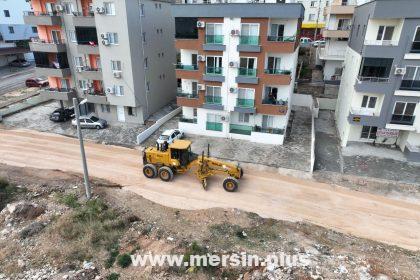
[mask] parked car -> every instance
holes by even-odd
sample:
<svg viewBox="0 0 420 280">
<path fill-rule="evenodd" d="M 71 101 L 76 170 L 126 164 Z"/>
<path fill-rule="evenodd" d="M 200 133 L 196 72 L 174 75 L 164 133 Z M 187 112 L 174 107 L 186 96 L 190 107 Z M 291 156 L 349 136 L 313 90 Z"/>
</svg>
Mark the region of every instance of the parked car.
<svg viewBox="0 0 420 280">
<path fill-rule="evenodd" d="M 313 40 L 307 37 L 302 37 L 301 36 L 300 41 L 301 46 L 306 46 L 306 47 L 310 46 Z"/>
<path fill-rule="evenodd" d="M 107 127 L 107 123 L 106 120 L 101 119 L 97 117 L 93 114 L 90 114 L 86 116 L 80 116 L 80 122 L 81 128 L 91 128 L 102 129 Z M 73 119 L 72 121 L 72 125 L 77 127 L 77 123 L 76 119 Z"/>
<path fill-rule="evenodd" d="M 313 47 L 325 46 L 326 42 L 325 39 L 321 39 L 321 40 L 314 41 L 312 44 Z"/>
<path fill-rule="evenodd" d="M 27 67 L 31 65 L 29 62 L 24 59 L 18 59 L 11 61 L 9 64 L 9 66 L 14 67 Z"/>
<path fill-rule="evenodd" d="M 27 87 L 45 87 L 49 85 L 48 79 L 45 77 L 39 77 L 37 78 L 30 78 L 25 81 L 26 88 Z"/>
<path fill-rule="evenodd" d="M 174 140 L 183 138 L 184 134 L 181 130 L 177 129 L 170 129 L 172 130 L 167 130 L 162 133 L 156 142 L 160 145 L 166 142 L 169 144 L 173 143 Z"/>
<path fill-rule="evenodd" d="M 74 108 L 72 107 L 68 108 L 59 108 L 53 111 L 50 115 L 49 119 L 54 122 L 64 122 L 69 120 L 73 118 L 74 116 Z"/>
</svg>

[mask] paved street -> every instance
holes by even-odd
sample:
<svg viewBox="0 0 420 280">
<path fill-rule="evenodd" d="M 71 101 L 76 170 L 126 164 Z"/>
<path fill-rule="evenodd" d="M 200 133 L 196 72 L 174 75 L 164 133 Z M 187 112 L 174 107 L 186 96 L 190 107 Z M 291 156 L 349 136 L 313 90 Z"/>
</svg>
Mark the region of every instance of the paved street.
<svg viewBox="0 0 420 280">
<path fill-rule="evenodd" d="M 229 208 L 236 208 L 256 213 L 264 217 L 294 221 L 306 221 L 342 232 L 415 250 L 420 249 L 420 205 L 396 200 L 377 195 L 354 191 L 346 188 L 300 179 L 249 169 L 245 170 L 245 175 L 240 181 L 239 192 L 227 193 L 221 186 L 223 177 L 215 176 L 210 179 L 207 192 L 203 190 L 198 180 L 191 174 L 177 175 L 173 182 L 168 183 L 157 179 L 151 180 L 144 177 L 141 171 L 142 166 L 140 152 L 133 149 L 97 144 L 87 141 L 86 147 L 90 176 L 102 178 L 121 185 L 127 189 L 157 203 L 171 207 L 186 209 L 204 209 L 216 207 Z M 0 162 L 9 165 L 47 169 L 57 169 L 69 172 L 82 172 L 78 140 L 54 134 L 19 130 L 0 130 Z"/>
<path fill-rule="evenodd" d="M 11 91 L 25 87 L 25 81 L 26 79 L 35 77 L 35 71 L 33 66 L 25 68 L 21 68 L 1 67 L 0 70 L 0 96 Z"/>
</svg>

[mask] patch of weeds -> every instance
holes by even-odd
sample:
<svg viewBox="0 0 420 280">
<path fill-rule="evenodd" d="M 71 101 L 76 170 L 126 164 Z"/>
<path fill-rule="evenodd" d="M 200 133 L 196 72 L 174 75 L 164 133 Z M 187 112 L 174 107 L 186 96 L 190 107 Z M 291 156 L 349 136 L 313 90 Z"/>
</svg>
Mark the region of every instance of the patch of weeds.
<svg viewBox="0 0 420 280">
<path fill-rule="evenodd" d="M 119 254 L 119 248 L 118 244 L 113 244 L 109 249 L 108 247 L 109 256 L 107 260 L 105 262 L 105 267 L 108 268 L 112 267 L 115 262 L 116 259 Z"/>
<path fill-rule="evenodd" d="M 58 202 L 67 206 L 74 209 L 80 207 L 80 203 L 78 202 L 78 198 L 76 194 L 72 193 L 68 194 L 64 194 L 66 195 L 58 194 L 57 197 Z"/>
<path fill-rule="evenodd" d="M 121 268 L 125 268 L 131 265 L 132 262 L 131 257 L 129 254 L 125 253 L 126 254 L 119 255 L 117 258 L 117 263 Z"/>
<path fill-rule="evenodd" d="M 26 192 L 26 189 L 22 188 L 18 188 L 10 184 L 8 180 L 5 178 L 0 177 L 0 211 L 9 203 L 13 201 L 16 196 L 17 195 L 21 193 Z"/>
<path fill-rule="evenodd" d="M 120 276 L 118 273 L 113 272 L 113 273 L 110 274 L 106 276 L 106 279 L 109 280 L 118 280 Z"/>
</svg>

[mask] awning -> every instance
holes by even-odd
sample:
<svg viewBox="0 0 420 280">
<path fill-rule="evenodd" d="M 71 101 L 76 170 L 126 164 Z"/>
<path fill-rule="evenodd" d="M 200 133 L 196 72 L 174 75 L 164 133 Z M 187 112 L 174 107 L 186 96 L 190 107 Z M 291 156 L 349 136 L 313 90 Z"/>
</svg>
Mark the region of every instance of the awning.
<svg viewBox="0 0 420 280">
<path fill-rule="evenodd" d="M 320 29 L 325 27 L 325 23 L 313 23 L 309 22 L 311 23 L 302 23 L 302 26 L 300 26 L 304 29 L 313 29 L 317 28 Z"/>
</svg>

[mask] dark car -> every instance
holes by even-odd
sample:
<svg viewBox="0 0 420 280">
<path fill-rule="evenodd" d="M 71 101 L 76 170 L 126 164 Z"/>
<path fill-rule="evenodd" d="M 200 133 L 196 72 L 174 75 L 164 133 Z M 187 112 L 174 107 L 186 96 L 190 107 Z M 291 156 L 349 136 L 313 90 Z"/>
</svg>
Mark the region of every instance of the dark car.
<svg viewBox="0 0 420 280">
<path fill-rule="evenodd" d="M 18 59 L 11 61 L 9 64 L 9 66 L 14 67 L 29 67 L 31 64 L 27 61 L 24 59 Z"/>
<path fill-rule="evenodd" d="M 30 78 L 25 81 L 25 85 L 28 87 L 45 87 L 49 85 L 48 79 L 44 77 L 40 77 L 38 78 Z"/>
<path fill-rule="evenodd" d="M 56 109 L 52 114 L 51 112 L 49 119 L 54 122 L 64 122 L 69 120 L 73 118 L 74 116 L 74 108 L 72 107 L 68 108 L 60 108 Z"/>
</svg>

